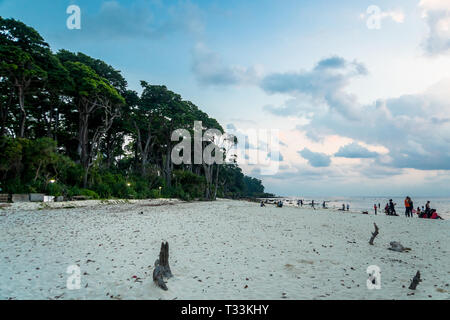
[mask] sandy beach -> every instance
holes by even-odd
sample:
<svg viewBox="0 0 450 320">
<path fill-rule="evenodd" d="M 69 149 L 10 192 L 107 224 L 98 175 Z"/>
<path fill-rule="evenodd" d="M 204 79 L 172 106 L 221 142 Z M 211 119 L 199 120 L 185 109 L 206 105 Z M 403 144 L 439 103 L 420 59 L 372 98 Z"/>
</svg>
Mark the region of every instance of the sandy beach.
<svg viewBox="0 0 450 320">
<path fill-rule="evenodd" d="M 176 200 L 136 200 L 132 201 L 88 201 L 41 204 L 33 203 L 16 204 L 0 210 L 0 299 L 260 299 L 450 299 L 450 286 L 449 221 L 368 215 L 329 210 L 291 207 L 276 208 L 272 205 L 261 209 L 258 203 L 226 200 L 187 203 Z M 170 264 L 174 277 L 167 281 L 168 291 L 161 290 L 152 281 L 153 266 L 163 240 L 168 241 L 170 246 Z M 78 264 L 81 271 L 81 289 L 67 290 L 67 267 Z M 369 265 L 377 265 L 381 271 L 381 289 L 368 290 L 366 283 L 368 276 L 366 270 Z M 412 249 L 408 252 L 396 252 L 387 249 L 391 241 L 397 241 Z M 415 291 L 407 289 L 411 280 L 419 269 L 423 280 Z M 375 221 L 381 231 L 372 246 L 368 243 Z"/>
</svg>

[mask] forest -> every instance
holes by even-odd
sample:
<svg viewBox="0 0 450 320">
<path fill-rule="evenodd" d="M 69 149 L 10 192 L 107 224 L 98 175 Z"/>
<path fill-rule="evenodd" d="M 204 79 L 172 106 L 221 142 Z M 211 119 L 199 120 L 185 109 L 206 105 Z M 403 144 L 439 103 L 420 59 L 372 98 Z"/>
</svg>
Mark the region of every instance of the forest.
<svg viewBox="0 0 450 320">
<path fill-rule="evenodd" d="M 185 129 L 192 133 L 194 121 L 202 121 L 203 130 L 214 129 L 224 132 L 220 124 L 192 103 L 163 85 L 154 85 L 141 80 L 142 94 L 129 89 L 127 82 L 120 72 L 105 62 L 82 53 L 77 53 L 61 50 L 55 53 L 36 30 L 18 20 L 0 18 L 0 193 L 42 193 L 69 198 L 80 195 L 93 199 L 119 198 L 126 199 L 139 199 L 165 197 L 174 197 L 186 200 L 213 200 L 219 197 L 229 198 L 258 197 L 267 195 L 260 180 L 244 175 L 236 160 L 220 164 L 174 164 L 171 160 L 171 152 L 176 142 L 172 141 L 171 134 L 176 129 Z M 202 144 L 215 143 L 208 140 Z"/>
</svg>

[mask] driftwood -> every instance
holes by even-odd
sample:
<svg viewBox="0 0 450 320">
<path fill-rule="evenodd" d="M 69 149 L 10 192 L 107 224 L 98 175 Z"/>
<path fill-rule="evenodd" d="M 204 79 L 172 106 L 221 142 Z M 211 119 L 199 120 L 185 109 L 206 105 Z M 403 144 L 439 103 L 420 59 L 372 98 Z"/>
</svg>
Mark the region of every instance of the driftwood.
<svg viewBox="0 0 450 320">
<path fill-rule="evenodd" d="M 371 240 L 370 238 L 369 244 L 372 245 L 373 245 L 373 242 L 376 236 L 377 236 L 379 232 L 378 225 L 377 227 L 376 223 L 374 223 L 375 230 L 376 231 L 372 232 Z"/>
<path fill-rule="evenodd" d="M 170 278 L 173 276 L 170 269 L 169 262 L 169 247 L 168 242 L 162 242 L 159 257 L 155 262 L 155 268 L 153 272 L 153 280 L 160 288 L 164 290 L 168 290 L 163 278 Z"/>
<path fill-rule="evenodd" d="M 411 285 L 410 283 L 409 289 L 414 290 L 415 290 L 417 286 L 422 280 L 420 278 L 420 271 L 419 272 L 418 270 L 416 274 L 412 280 Z"/>
</svg>

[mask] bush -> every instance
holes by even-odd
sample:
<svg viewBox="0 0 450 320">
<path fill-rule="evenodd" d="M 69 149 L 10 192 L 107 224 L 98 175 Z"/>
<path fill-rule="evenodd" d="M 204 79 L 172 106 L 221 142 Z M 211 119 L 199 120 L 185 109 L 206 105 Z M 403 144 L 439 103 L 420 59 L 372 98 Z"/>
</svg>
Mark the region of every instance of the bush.
<svg viewBox="0 0 450 320">
<path fill-rule="evenodd" d="M 59 196 L 63 196 L 65 192 L 65 186 L 60 184 L 61 183 L 50 183 L 47 188 L 47 193 L 52 196 L 58 197 Z"/>
<path fill-rule="evenodd" d="M 72 198 L 70 197 L 81 195 L 81 189 L 76 186 L 72 186 L 67 189 L 67 197 Z"/>
<path fill-rule="evenodd" d="M 80 191 L 80 195 L 86 196 L 90 198 L 91 199 L 100 199 L 99 195 L 94 191 L 87 189 L 81 189 Z"/>
<path fill-rule="evenodd" d="M 149 198 L 154 199 L 160 198 L 161 196 L 160 190 L 158 189 L 152 189 L 149 194 Z"/>
</svg>

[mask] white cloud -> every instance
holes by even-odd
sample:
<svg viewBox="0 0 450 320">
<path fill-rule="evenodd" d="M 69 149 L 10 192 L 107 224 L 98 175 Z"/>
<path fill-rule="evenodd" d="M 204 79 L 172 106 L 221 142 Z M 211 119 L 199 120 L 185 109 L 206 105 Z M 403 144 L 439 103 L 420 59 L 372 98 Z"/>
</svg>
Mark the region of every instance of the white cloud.
<svg viewBox="0 0 450 320">
<path fill-rule="evenodd" d="M 450 1 L 446 0 L 421 0 L 419 4 L 423 19 L 425 19 L 429 29 L 429 32 L 424 42 L 425 50 L 430 54 L 437 54 L 448 53 L 450 50 Z"/>
<path fill-rule="evenodd" d="M 367 13 L 361 13 L 358 17 L 362 20 L 366 20 L 372 17 L 379 21 L 380 23 L 384 20 L 386 19 L 390 19 L 394 22 L 399 23 L 403 23 L 405 20 L 405 16 L 404 12 L 400 9 L 395 9 L 391 10 L 383 11 L 377 6 L 370 6 L 368 9 Z"/>
<path fill-rule="evenodd" d="M 393 168 L 412 168 L 422 170 L 450 170 L 450 106 L 448 102 L 450 98 L 450 80 L 444 80 L 421 94 L 404 95 L 399 97 L 377 101 L 371 104 L 360 104 L 356 96 L 347 94 L 346 85 L 356 75 L 365 73 L 350 72 L 346 71 L 350 65 L 353 70 L 354 65 L 342 59 L 333 59 L 334 62 L 322 60 L 310 71 L 269 75 L 262 81 L 262 88 L 271 93 L 284 93 L 293 96 L 287 100 L 288 106 L 266 108 L 266 110 L 281 116 L 303 115 L 304 109 L 313 111 L 309 113 L 309 123 L 302 125 L 298 125 L 298 129 L 306 133 L 309 138 L 315 141 L 321 141 L 326 136 L 337 135 L 373 145 L 382 146 L 388 150 L 388 154 L 374 158 L 381 165 Z M 291 99 L 296 97 L 298 93 L 309 95 L 326 105 L 326 109 L 311 101 L 312 105 L 304 108 L 302 103 L 297 104 L 297 110 Z M 350 149 L 353 153 L 352 158 L 356 157 L 356 151 Z"/>
<path fill-rule="evenodd" d="M 193 55 L 192 70 L 198 81 L 204 85 L 226 86 L 231 85 L 254 84 L 258 82 L 262 75 L 261 67 L 257 66 L 247 67 L 226 64 L 220 55 L 209 49 L 204 43 L 197 43 L 193 51 Z"/>
</svg>

